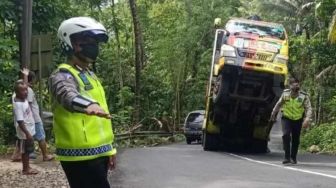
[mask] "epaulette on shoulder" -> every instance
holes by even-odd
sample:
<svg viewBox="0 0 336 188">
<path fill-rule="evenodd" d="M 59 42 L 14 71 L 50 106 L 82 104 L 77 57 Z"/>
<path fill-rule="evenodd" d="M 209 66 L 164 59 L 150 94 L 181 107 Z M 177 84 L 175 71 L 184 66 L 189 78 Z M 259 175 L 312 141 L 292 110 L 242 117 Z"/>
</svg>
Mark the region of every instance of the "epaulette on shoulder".
<svg viewBox="0 0 336 188">
<path fill-rule="evenodd" d="M 68 69 L 64 68 L 60 68 L 55 70 L 55 74 L 60 74 L 64 76 L 66 77 L 64 78 L 68 78 L 75 77 L 73 75 Z"/>
</svg>

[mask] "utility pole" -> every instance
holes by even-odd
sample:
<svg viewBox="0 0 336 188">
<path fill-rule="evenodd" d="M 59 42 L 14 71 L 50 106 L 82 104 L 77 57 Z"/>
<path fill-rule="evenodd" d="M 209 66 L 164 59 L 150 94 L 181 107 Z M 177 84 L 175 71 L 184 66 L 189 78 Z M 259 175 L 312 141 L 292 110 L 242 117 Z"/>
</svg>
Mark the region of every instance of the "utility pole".
<svg viewBox="0 0 336 188">
<path fill-rule="evenodd" d="M 22 14 L 20 26 L 20 42 L 19 40 L 20 48 L 20 67 L 23 68 L 28 68 L 30 65 L 31 44 L 32 28 L 32 8 L 33 0 L 20 0 L 22 4 Z"/>
</svg>

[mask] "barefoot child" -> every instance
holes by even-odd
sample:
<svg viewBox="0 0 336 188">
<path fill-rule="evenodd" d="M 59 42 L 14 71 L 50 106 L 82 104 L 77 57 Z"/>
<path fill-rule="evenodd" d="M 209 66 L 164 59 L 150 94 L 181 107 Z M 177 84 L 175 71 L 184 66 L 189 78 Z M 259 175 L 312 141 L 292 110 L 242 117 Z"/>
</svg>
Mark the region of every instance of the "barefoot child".
<svg viewBox="0 0 336 188">
<path fill-rule="evenodd" d="M 19 142 L 18 142 L 22 159 L 23 168 L 22 173 L 25 175 L 30 175 L 37 174 L 37 171 L 30 168 L 29 163 L 29 154 L 34 151 L 34 142 L 33 137 L 35 133 L 35 127 L 33 115 L 28 103 L 27 99 L 28 91 L 28 87 L 23 80 L 18 80 L 15 84 L 14 88 L 16 96 L 13 102 L 14 102 L 13 106 L 14 110 L 14 118 L 17 136 L 19 138 Z"/>
<path fill-rule="evenodd" d="M 35 81 L 35 73 L 27 69 L 23 69 L 21 72 L 24 74 L 23 79 L 28 86 L 28 92 L 27 99 L 33 115 L 35 124 L 35 132 L 34 139 L 38 141 L 39 147 L 41 149 L 43 157 L 43 161 L 50 161 L 54 159 L 54 156 L 48 154 L 47 148 L 47 144 L 45 138 L 45 133 L 42 120 L 39 113 L 40 113 L 39 107 L 33 89 L 31 88 L 33 85 Z M 31 159 L 32 155 L 30 155 Z"/>
</svg>

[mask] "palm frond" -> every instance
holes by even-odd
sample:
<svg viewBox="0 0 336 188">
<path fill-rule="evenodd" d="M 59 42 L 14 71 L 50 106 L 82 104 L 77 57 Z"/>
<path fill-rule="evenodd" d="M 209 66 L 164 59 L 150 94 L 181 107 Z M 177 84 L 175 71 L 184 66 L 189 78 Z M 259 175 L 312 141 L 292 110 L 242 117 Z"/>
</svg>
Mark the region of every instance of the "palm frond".
<svg viewBox="0 0 336 188">
<path fill-rule="evenodd" d="M 280 4 L 273 2 L 261 2 L 259 5 L 259 7 L 260 11 L 272 13 L 270 12 L 276 12 L 282 15 L 286 15 L 295 16 L 297 12 L 297 9 L 293 6 L 288 6 L 284 4 Z"/>
<path fill-rule="evenodd" d="M 299 11 L 299 14 L 302 15 L 303 15 L 308 12 L 312 10 L 313 7 L 314 9 L 315 3 L 316 2 L 309 2 L 307 3 L 302 5 Z"/>
<path fill-rule="evenodd" d="M 282 5 L 288 7 L 289 7 L 294 10 L 298 10 L 302 7 L 300 5 L 303 3 L 296 1 L 298 0 L 277 0 L 276 3 L 280 5 Z"/>
<path fill-rule="evenodd" d="M 332 65 L 328 67 L 323 70 L 316 76 L 316 80 L 321 81 L 321 80 L 325 80 L 328 76 L 329 75 L 332 73 L 336 73 L 336 65 Z"/>
</svg>

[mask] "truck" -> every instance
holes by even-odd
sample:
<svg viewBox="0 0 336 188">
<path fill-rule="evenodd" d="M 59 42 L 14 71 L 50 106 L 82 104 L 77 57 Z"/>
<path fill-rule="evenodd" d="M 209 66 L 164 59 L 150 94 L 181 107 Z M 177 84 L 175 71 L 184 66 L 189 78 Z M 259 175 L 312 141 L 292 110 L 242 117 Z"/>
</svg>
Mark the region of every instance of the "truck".
<svg viewBox="0 0 336 188">
<path fill-rule="evenodd" d="M 273 107 L 281 95 L 285 87 L 288 74 L 288 37 L 284 26 L 280 24 L 262 21 L 258 19 L 230 18 L 223 28 L 220 25 L 221 20 L 217 18 L 215 21 L 215 33 L 210 74 L 207 86 L 206 97 L 205 116 L 202 128 L 202 145 L 204 150 L 215 150 L 222 149 L 239 151 L 267 152 L 270 131 L 273 124 L 269 120 Z"/>
</svg>

